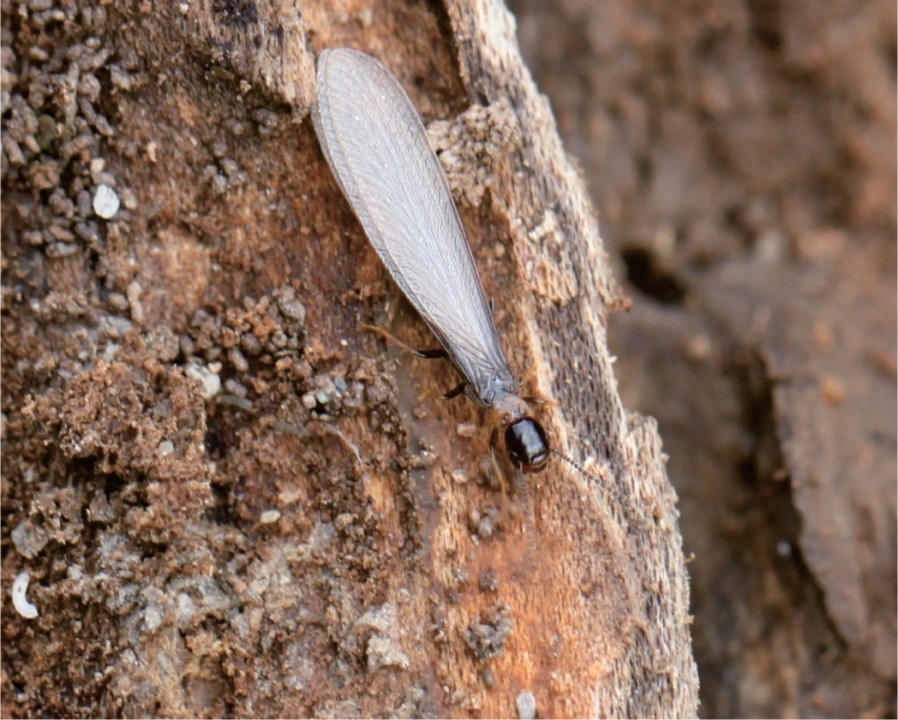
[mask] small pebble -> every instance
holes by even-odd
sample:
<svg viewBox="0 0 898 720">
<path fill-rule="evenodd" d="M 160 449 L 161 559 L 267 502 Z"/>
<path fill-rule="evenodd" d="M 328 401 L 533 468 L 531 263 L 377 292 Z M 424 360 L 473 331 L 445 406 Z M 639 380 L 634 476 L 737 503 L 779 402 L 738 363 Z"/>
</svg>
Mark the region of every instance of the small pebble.
<svg viewBox="0 0 898 720">
<path fill-rule="evenodd" d="M 11 538 L 18 552 L 26 558 L 31 559 L 37 556 L 49 542 L 49 538 L 47 532 L 41 528 L 34 526 L 30 520 L 24 520 L 15 528 L 11 531 Z"/>
<path fill-rule="evenodd" d="M 277 114 L 265 108 L 259 108 L 251 111 L 250 115 L 255 122 L 265 127 L 272 128 L 276 127 L 277 123 Z"/>
<path fill-rule="evenodd" d="M 113 86 L 122 91 L 130 91 L 132 88 L 132 80 L 131 76 L 117 65 L 110 66 L 110 78 Z"/>
<path fill-rule="evenodd" d="M 294 288 L 287 288 L 277 299 L 278 307 L 283 315 L 290 320 L 300 324 L 304 322 L 306 315 L 306 310 L 302 303 L 296 299 Z"/>
<path fill-rule="evenodd" d="M 518 715 L 521 720 L 533 720 L 536 716 L 536 701 L 534 695 L 529 692 L 522 692 L 516 698 L 516 704 Z"/>
<path fill-rule="evenodd" d="M 218 159 L 224 157 L 227 152 L 227 143 L 223 140 L 220 139 L 213 142 L 210 148 L 212 156 Z"/>
<path fill-rule="evenodd" d="M 212 190 L 214 194 L 221 195 L 225 193 L 227 189 L 227 177 L 217 173 L 212 177 Z"/>
<path fill-rule="evenodd" d="M 107 303 L 112 310 L 123 313 L 129 309 L 129 301 L 122 293 L 114 292 L 107 295 Z"/>
<path fill-rule="evenodd" d="M 230 378 L 225 381 L 224 386 L 227 391 L 237 397 L 242 398 L 246 398 L 248 394 L 248 389 L 242 384 L 232 378 Z"/>
<path fill-rule="evenodd" d="M 26 244 L 37 247 L 45 244 L 45 237 L 40 231 L 32 230 L 23 233 L 23 239 Z"/>
<path fill-rule="evenodd" d="M 144 612 L 144 626 L 146 630 L 150 631 L 154 630 L 160 626 L 164 618 L 162 609 L 157 604 L 152 604 L 147 606 Z"/>
<path fill-rule="evenodd" d="M 97 188 L 93 198 L 93 209 L 96 215 L 107 220 L 113 218 L 117 213 L 120 207 L 120 201 L 118 196 L 112 188 L 105 184 L 101 184 Z"/>
<path fill-rule="evenodd" d="M 466 471 L 462 469 L 456 469 L 451 472 L 452 481 L 458 484 L 463 484 L 467 483 L 469 479 Z"/>
<path fill-rule="evenodd" d="M 235 346 L 228 351 L 228 358 L 231 364 L 237 372 L 244 373 L 248 371 L 249 365 L 243 353 Z"/>
<path fill-rule="evenodd" d="M 92 200 L 89 191 L 81 189 L 76 196 L 76 204 L 79 215 L 86 218 L 91 214 L 92 206 Z"/>
<path fill-rule="evenodd" d="M 126 290 L 126 296 L 128 300 L 132 319 L 137 323 L 142 323 L 144 319 L 144 313 L 142 304 L 140 300 L 140 296 L 142 292 L 142 288 L 140 284 L 137 280 L 133 280 L 128 286 Z"/>
<path fill-rule="evenodd" d="M 222 158 L 219 163 L 222 170 L 226 176 L 230 177 L 234 176 L 238 173 L 240 168 L 236 161 L 230 158 Z"/>
<path fill-rule="evenodd" d="M 217 373 L 208 368 L 198 365 L 190 365 L 187 369 L 186 374 L 190 377 L 197 379 L 202 383 L 201 394 L 204 399 L 210 399 L 216 396 L 221 390 L 221 380 Z"/>
<path fill-rule="evenodd" d="M 53 242 L 47 248 L 46 253 L 48 257 L 55 258 L 60 258 L 69 256 L 77 252 L 78 250 L 77 246 L 63 242 Z"/>
<path fill-rule="evenodd" d="M 122 202 L 126 209 L 133 211 L 137 209 L 138 205 L 137 195 L 130 189 L 126 188 L 121 191 L 121 196 Z"/>
</svg>

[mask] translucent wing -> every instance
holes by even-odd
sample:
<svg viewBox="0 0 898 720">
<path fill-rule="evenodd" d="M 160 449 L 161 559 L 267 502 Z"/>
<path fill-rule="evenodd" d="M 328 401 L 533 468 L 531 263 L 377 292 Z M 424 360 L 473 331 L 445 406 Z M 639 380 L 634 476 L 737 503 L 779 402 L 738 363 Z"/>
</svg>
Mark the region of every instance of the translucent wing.
<svg viewBox="0 0 898 720">
<path fill-rule="evenodd" d="M 325 50 L 319 58 L 317 75 L 318 95 L 313 114 L 316 132 L 330 167 L 371 242 L 389 272 L 440 341 L 471 386 L 478 400 L 489 407 L 503 392 L 516 392 L 517 386 L 500 343 L 468 243 L 442 168 L 427 140 L 421 119 L 403 88 L 380 62 L 361 52 L 348 49 Z"/>
</svg>

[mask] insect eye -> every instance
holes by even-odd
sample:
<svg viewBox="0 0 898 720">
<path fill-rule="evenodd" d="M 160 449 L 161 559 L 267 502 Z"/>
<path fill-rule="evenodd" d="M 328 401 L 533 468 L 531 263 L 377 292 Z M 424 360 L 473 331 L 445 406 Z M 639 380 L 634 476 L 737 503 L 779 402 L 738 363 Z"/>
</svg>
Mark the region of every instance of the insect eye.
<svg viewBox="0 0 898 720">
<path fill-rule="evenodd" d="M 507 426 L 505 433 L 505 439 L 506 447 L 510 461 L 526 473 L 541 471 L 547 463 L 550 452 L 547 436 L 541 425 L 531 417 L 525 417 Z"/>
</svg>

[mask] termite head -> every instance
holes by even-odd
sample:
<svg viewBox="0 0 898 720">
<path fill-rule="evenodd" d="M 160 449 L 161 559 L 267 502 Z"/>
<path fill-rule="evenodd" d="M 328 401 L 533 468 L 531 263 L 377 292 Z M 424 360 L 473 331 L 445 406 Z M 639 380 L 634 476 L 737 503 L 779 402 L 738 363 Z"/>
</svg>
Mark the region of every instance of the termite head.
<svg viewBox="0 0 898 720">
<path fill-rule="evenodd" d="M 511 463 L 526 473 L 538 472 L 544 468 L 548 460 L 550 449 L 547 436 L 541 425 L 531 417 L 526 416 L 511 423 L 505 430 L 505 443 L 507 452 Z"/>
<path fill-rule="evenodd" d="M 501 424 L 505 429 L 504 439 L 507 453 L 512 464 L 526 473 L 537 472 L 545 467 L 551 450 L 545 430 L 539 423 L 527 414 L 527 404 L 518 394 L 508 393 L 499 398 L 494 407 L 501 417 Z"/>
</svg>

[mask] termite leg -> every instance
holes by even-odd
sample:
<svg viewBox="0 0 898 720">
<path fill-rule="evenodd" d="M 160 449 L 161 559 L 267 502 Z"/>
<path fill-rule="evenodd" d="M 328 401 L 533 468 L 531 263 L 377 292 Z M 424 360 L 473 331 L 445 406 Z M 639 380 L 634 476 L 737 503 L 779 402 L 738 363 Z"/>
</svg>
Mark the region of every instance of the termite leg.
<svg viewBox="0 0 898 720">
<path fill-rule="evenodd" d="M 491 480 L 498 484 L 503 496 L 507 494 L 507 479 L 506 474 L 499 459 L 501 456 L 498 445 L 499 441 L 499 432 L 497 427 L 494 427 L 490 436 L 490 468 Z"/>
<path fill-rule="evenodd" d="M 416 356 L 427 359 L 442 358 L 448 358 L 448 354 L 443 348 L 439 348 L 424 350 L 418 350 L 405 343 L 383 328 L 378 326 L 371 325 L 364 323 L 360 323 L 361 328 L 375 333 L 381 336 L 388 341 L 398 346 L 405 351 Z"/>
<path fill-rule="evenodd" d="M 468 384 L 465 382 L 462 383 L 441 396 L 441 399 L 447 400 L 456 397 L 461 394 L 466 390 Z"/>
<path fill-rule="evenodd" d="M 435 348 L 433 349 L 421 350 L 413 351 L 420 357 L 430 359 L 436 359 L 440 358 L 445 359 L 450 358 L 446 350 L 442 348 Z"/>
</svg>

